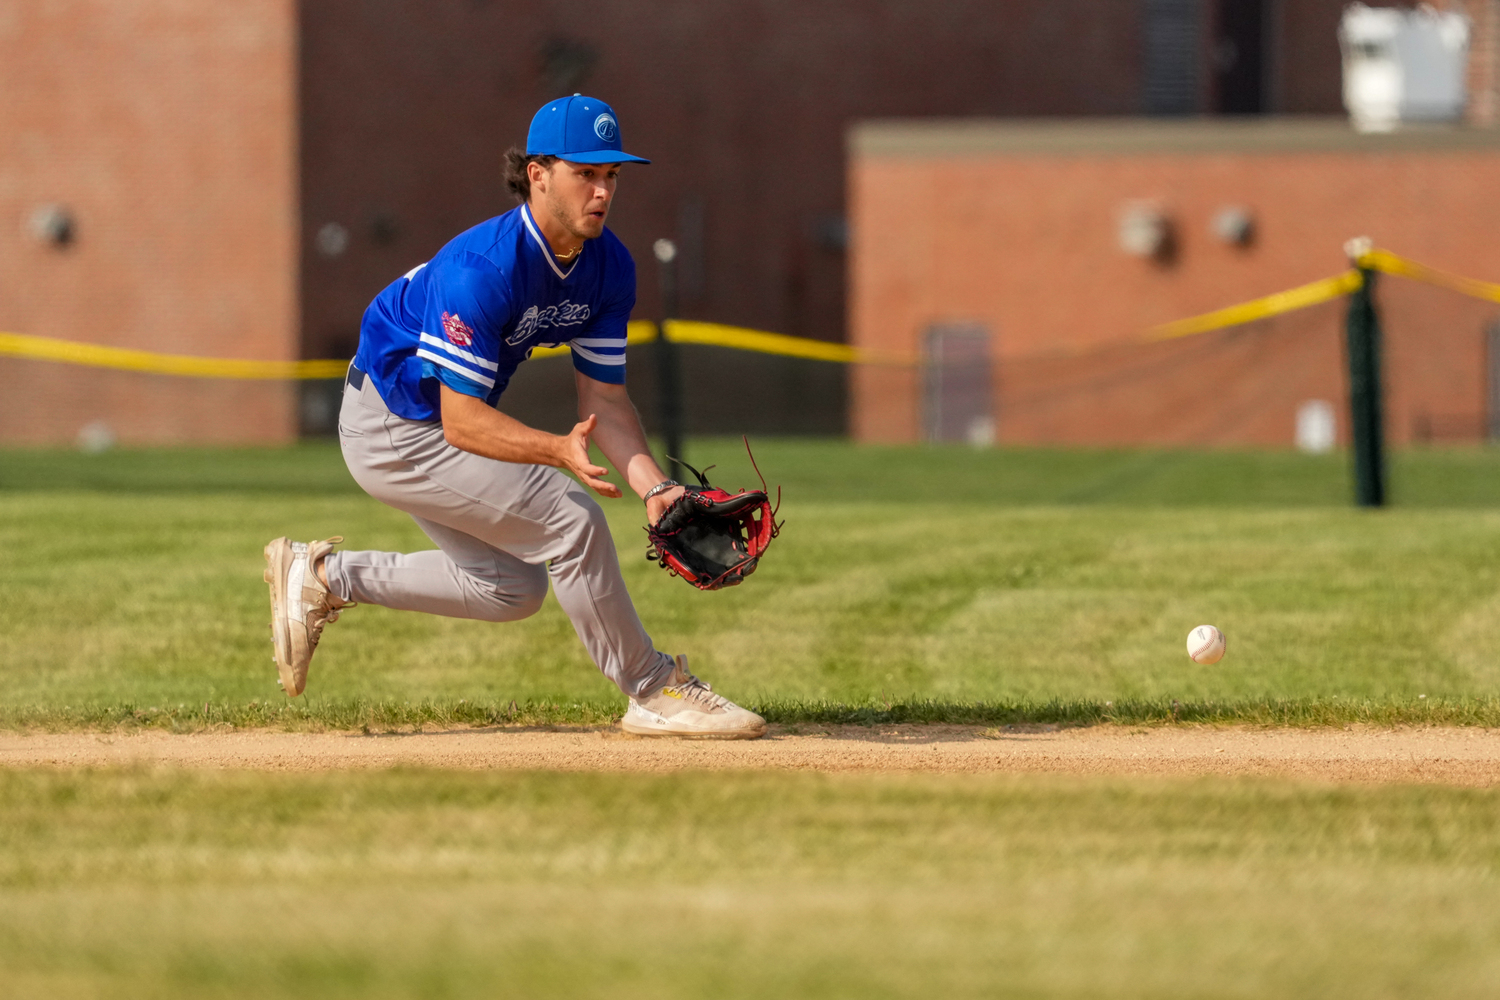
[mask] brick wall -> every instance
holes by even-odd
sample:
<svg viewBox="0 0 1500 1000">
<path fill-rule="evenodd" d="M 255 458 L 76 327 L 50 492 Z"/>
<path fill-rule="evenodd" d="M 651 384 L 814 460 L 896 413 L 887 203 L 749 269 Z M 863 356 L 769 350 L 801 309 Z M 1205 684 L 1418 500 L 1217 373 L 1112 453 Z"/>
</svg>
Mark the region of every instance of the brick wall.
<svg viewBox="0 0 1500 1000">
<path fill-rule="evenodd" d="M 1471 124 L 1483 127 L 1490 127 L 1500 124 L 1500 0 L 1455 0 L 1450 6 L 1458 6 L 1471 20 L 1471 41 L 1467 71 L 1469 99 L 1465 116 Z"/>
<path fill-rule="evenodd" d="M 682 250 L 681 299 L 685 315 L 815 337 L 844 338 L 846 298 L 844 127 L 854 119 L 889 116 L 1127 115 L 1141 103 L 1141 0 L 958 0 L 942 4 L 864 0 L 655 0 L 582 9 L 558 1 L 438 0 L 418 5 L 338 0 L 255 0 L 219 5 L 180 0 L 52 0 L 0 7 L 0 203 L 0 278 L 0 328 L 203 355 L 328 357 L 352 352 L 362 310 L 377 290 L 466 226 L 511 207 L 500 180 L 501 151 L 523 138 L 530 113 L 547 98 L 580 89 L 616 103 L 628 142 L 658 162 L 627 171 L 613 225 L 642 262 L 641 317 L 659 312 L 649 242 L 674 235 Z M 0 360 L 0 370 L 27 389 L 0 398 L 0 439 L 64 440 L 86 421 L 107 418 L 125 440 L 282 439 L 296 432 L 296 386 L 205 387 Z M 1329 112 L 1338 110 L 1337 0 L 1268 0 L 1272 108 Z M 790 373 L 761 365 L 754 396 L 782 409 L 776 427 L 830 430 L 838 406 L 800 410 L 797 399 L 839 397 L 844 379 L 831 367 Z M 46 248 L 22 224 L 39 204 L 63 203 L 77 219 L 77 240 L 67 249 Z M 722 359 L 701 361 L 688 381 L 704 404 L 722 392 Z M 316 234 L 331 223 L 348 236 L 341 254 L 320 253 Z M 212 401 L 228 397 L 249 419 L 220 420 Z M 539 400 L 568 390 L 556 378 L 529 387 Z M 689 398 L 690 414 L 721 412 Z"/>
<path fill-rule="evenodd" d="M 244 0 L 230 5 L 185 0 L 55 0 L 0 7 L 0 206 L 0 330 L 183 354 L 256 358 L 297 356 L 294 0 Z M 113 373 L 77 367 L 0 358 L 0 440 L 12 442 L 70 441 L 84 423 L 104 419 L 123 442 L 288 440 L 295 432 L 290 387 L 282 384 L 217 383 Z M 75 237 L 66 247 L 46 243 L 31 230 L 33 213 L 47 203 L 64 206 L 76 224 Z"/>
<path fill-rule="evenodd" d="M 1361 138 L 1337 121 L 1255 124 L 1236 129 L 1204 122 L 1173 125 L 1060 125 L 1050 134 L 1025 125 L 996 125 L 991 133 L 870 127 L 856 136 L 851 178 L 855 239 L 852 264 L 852 340 L 864 346 L 913 351 L 934 322 L 979 321 L 992 333 L 1001 441 L 1030 443 L 1291 444 L 1295 406 L 1307 398 L 1342 399 L 1340 308 L 1328 307 L 1234 331 L 1155 346 L 1123 345 L 1153 326 L 1302 284 L 1343 270 L 1342 243 L 1355 234 L 1434 266 L 1493 280 L 1500 275 L 1500 209 L 1488 194 L 1500 165 L 1500 136 L 1493 132 L 1421 131 Z M 1447 435 L 1478 439 L 1484 407 L 1483 332 L 1500 308 L 1391 277 L 1381 284 L 1390 346 L 1390 431 L 1396 443 L 1421 438 L 1423 421 Z M 855 372 L 851 417 L 854 434 L 862 440 L 911 441 L 922 435 L 922 386 L 912 370 L 865 368 Z M 1134 200 L 1158 204 L 1175 225 L 1176 254 L 1161 262 L 1129 256 L 1118 246 L 1118 213 Z M 1214 214 L 1225 205 L 1248 205 L 1256 219 L 1256 239 L 1244 249 L 1221 244 L 1209 231 Z"/>
<path fill-rule="evenodd" d="M 1019 0 L 1001 5 L 972 0 L 947 3 L 768 0 L 658 0 L 587 8 L 549 0 L 528 4 L 442 0 L 418 6 L 328 0 L 302 8 L 303 112 L 304 354 L 346 354 L 354 343 L 361 313 L 374 294 L 462 229 L 513 206 L 501 183 L 500 158 L 507 145 L 523 142 L 531 114 L 547 99 L 577 90 L 607 99 L 617 108 L 627 148 L 655 159 L 651 166 L 626 168 L 611 223 L 641 265 L 638 317 L 659 315 L 651 241 L 675 236 L 682 250 L 681 300 L 687 316 L 825 339 L 843 340 L 845 287 L 843 134 L 847 121 L 869 115 L 1127 113 L 1138 102 L 1135 0 Z M 352 236 L 346 252 L 332 258 L 316 252 L 315 233 L 332 222 Z M 689 375 L 690 390 L 721 398 L 725 374 L 706 367 Z M 840 393 L 843 376 L 835 369 L 808 374 L 804 392 Z M 812 413 L 805 429 L 837 430 L 837 406 Z M 775 406 L 784 380 L 772 375 L 755 392 Z M 688 400 L 691 417 L 718 411 Z M 545 391 L 571 392 L 562 381 Z"/>
</svg>

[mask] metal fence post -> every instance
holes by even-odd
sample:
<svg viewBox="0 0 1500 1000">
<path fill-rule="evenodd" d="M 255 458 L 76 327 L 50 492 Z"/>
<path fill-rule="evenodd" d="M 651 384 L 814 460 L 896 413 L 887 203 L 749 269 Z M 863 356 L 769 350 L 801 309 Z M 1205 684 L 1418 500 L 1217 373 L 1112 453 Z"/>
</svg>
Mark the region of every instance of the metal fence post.
<svg viewBox="0 0 1500 1000">
<path fill-rule="evenodd" d="M 677 345 L 668 339 L 666 333 L 668 321 L 676 318 L 678 312 L 676 263 L 677 247 L 671 239 L 657 239 L 652 248 L 659 265 L 658 269 L 662 317 L 654 349 L 657 367 L 660 422 L 670 478 L 680 480 L 682 476 L 683 445 L 680 373 Z"/>
<path fill-rule="evenodd" d="M 1359 248 L 1356 244 L 1350 254 L 1361 275 L 1361 286 L 1350 294 L 1346 326 L 1346 344 L 1349 374 L 1355 503 L 1363 507 L 1381 507 L 1386 503 L 1381 368 L 1381 330 L 1374 298 L 1376 271 L 1360 262 Z"/>
</svg>

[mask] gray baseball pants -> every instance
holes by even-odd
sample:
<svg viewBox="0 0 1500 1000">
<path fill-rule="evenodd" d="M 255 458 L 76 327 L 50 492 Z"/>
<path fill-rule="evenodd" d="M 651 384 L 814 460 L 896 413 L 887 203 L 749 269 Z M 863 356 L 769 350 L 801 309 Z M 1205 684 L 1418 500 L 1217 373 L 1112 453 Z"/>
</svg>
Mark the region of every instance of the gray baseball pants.
<svg viewBox="0 0 1500 1000">
<path fill-rule="evenodd" d="M 550 580 L 559 602 L 600 671 L 630 697 L 651 693 L 667 682 L 674 665 L 671 657 L 655 649 L 624 586 L 613 541 L 602 510 L 581 485 L 551 467 L 501 462 L 460 450 L 446 442 L 440 423 L 411 421 L 390 413 L 370 378 L 359 388 L 346 383 L 339 419 L 341 449 L 354 479 L 371 496 L 410 515 L 439 549 L 405 554 L 374 551 L 337 551 L 324 563 L 330 589 L 341 598 L 390 608 L 497 622 L 524 619 L 540 609 Z"/>
</svg>

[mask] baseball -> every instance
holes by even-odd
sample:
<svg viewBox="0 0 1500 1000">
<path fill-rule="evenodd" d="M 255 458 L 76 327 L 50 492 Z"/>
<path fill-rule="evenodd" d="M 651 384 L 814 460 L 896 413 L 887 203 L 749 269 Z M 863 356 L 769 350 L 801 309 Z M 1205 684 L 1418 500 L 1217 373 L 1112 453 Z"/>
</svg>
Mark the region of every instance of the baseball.
<svg viewBox="0 0 1500 1000">
<path fill-rule="evenodd" d="M 1188 636 L 1186 645 L 1188 654 L 1193 661 L 1202 664 L 1213 664 L 1222 659 L 1226 651 L 1226 639 L 1219 629 L 1211 625 L 1202 625 L 1192 630 Z"/>
</svg>

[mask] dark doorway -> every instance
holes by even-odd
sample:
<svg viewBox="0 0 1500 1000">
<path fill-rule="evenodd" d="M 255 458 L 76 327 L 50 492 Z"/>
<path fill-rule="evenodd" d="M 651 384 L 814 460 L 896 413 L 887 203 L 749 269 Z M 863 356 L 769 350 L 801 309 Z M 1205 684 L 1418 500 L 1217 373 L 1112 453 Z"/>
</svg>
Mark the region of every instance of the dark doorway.
<svg viewBox="0 0 1500 1000">
<path fill-rule="evenodd" d="M 934 442 L 968 442 L 975 445 L 993 445 L 995 438 L 994 398 L 989 331 L 982 325 L 974 323 L 936 324 L 927 331 L 925 367 L 925 419 L 927 440 Z"/>
<path fill-rule="evenodd" d="M 1487 374 L 1487 437 L 1492 442 L 1500 442 L 1500 319 L 1496 319 L 1487 327 L 1485 335 L 1485 350 Z"/>
<path fill-rule="evenodd" d="M 1214 26 L 1213 45 L 1210 55 L 1215 112 L 1225 114 L 1257 114 L 1265 111 L 1264 93 L 1266 14 L 1267 0 L 1217 0 Z"/>
<path fill-rule="evenodd" d="M 1202 75 L 1200 71 L 1203 37 L 1202 0 L 1145 0 L 1143 8 L 1143 64 L 1144 73 L 1142 103 L 1144 114 L 1159 116 L 1187 115 L 1201 112 Z"/>
</svg>

